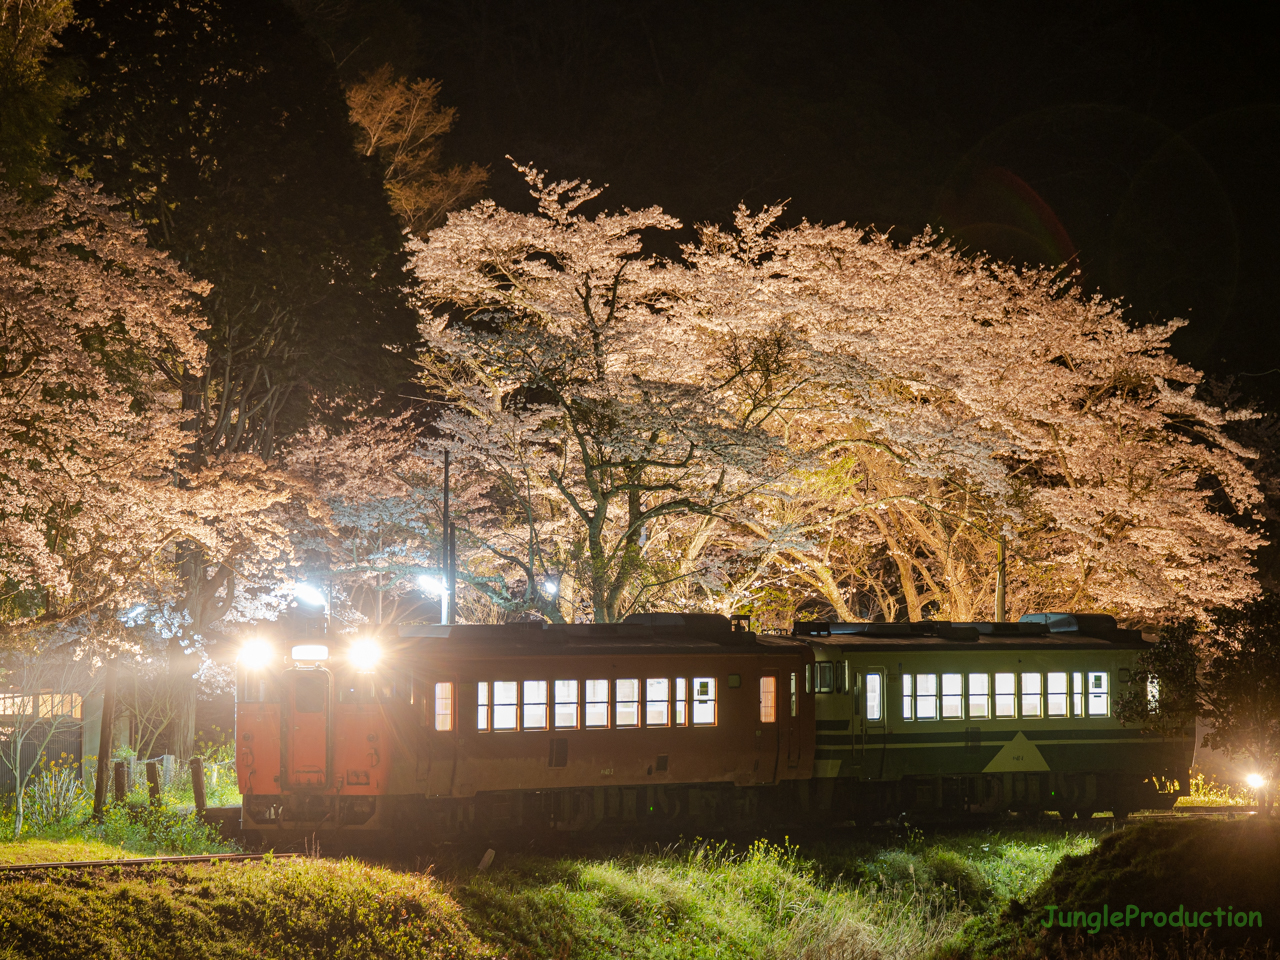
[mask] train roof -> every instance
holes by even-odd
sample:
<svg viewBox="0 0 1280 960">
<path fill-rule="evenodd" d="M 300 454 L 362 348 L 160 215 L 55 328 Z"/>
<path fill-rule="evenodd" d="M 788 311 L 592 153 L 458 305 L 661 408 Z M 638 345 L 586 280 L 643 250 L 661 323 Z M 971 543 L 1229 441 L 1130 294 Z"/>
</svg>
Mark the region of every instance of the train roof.
<svg viewBox="0 0 1280 960">
<path fill-rule="evenodd" d="M 830 622 L 822 621 L 796 622 L 793 627 L 792 636 L 839 646 L 843 649 L 869 652 L 913 650 L 1048 649 L 1062 650 L 1109 649 L 1145 649 L 1150 646 L 1139 630 L 1120 629 L 1112 616 L 1096 614 L 1047 613 L 1025 615 L 1017 622 L 980 622 L 922 621 L 899 623 Z"/>
<path fill-rule="evenodd" d="M 1032 650 L 1145 649 L 1150 645 L 1137 630 L 1121 629 L 1109 615 L 1060 613 L 1028 614 L 1015 623 L 932 621 L 885 623 L 811 621 L 794 623 L 791 635 L 757 633 L 747 629 L 743 618 L 730 619 L 714 613 L 654 613 L 632 615 L 620 624 L 559 624 L 528 622 L 491 625 L 402 625 L 400 637 L 425 651 L 462 655 L 529 657 L 575 655 L 685 655 L 727 653 L 779 654 L 813 642 L 866 652 L 893 651 Z"/>
<path fill-rule="evenodd" d="M 771 654 L 796 652 L 806 646 L 801 638 L 758 634 L 731 623 L 728 618 L 710 614 L 636 615 L 619 624 L 559 624 L 528 622 L 491 625 L 402 625 L 398 633 L 403 640 L 419 640 L 422 650 L 455 655 L 509 656 L 513 657 L 619 655 Z"/>
</svg>

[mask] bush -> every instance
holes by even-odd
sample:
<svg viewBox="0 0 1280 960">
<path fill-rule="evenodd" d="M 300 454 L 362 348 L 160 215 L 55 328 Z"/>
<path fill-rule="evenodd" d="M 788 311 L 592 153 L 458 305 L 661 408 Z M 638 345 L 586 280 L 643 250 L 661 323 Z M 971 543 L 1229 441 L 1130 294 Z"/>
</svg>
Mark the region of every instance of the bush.
<svg viewBox="0 0 1280 960">
<path fill-rule="evenodd" d="M 42 760 L 42 770 L 28 781 L 24 795 L 24 829 L 37 833 L 69 827 L 83 820 L 92 809 L 92 797 L 81 781 L 79 769 L 73 765 L 56 763 L 45 766 Z"/>
<path fill-rule="evenodd" d="M 149 854 L 180 855 L 235 851 L 235 845 L 222 841 L 216 826 L 206 824 L 193 812 L 179 811 L 167 806 L 112 804 L 105 809 L 102 823 L 87 826 L 84 832 L 87 837 L 118 845 L 130 851 Z"/>
<path fill-rule="evenodd" d="M 927 887 L 932 885 L 933 873 L 921 858 L 904 850 L 885 850 L 863 867 L 863 878 L 868 882 L 877 884 L 880 888 L 895 889 L 908 892 L 917 887 Z"/>
<path fill-rule="evenodd" d="M 992 886 L 975 865 L 955 851 L 936 849 L 927 854 L 926 867 L 936 884 L 944 884 L 954 890 L 964 902 L 977 909 L 985 908 L 992 895 Z"/>
</svg>

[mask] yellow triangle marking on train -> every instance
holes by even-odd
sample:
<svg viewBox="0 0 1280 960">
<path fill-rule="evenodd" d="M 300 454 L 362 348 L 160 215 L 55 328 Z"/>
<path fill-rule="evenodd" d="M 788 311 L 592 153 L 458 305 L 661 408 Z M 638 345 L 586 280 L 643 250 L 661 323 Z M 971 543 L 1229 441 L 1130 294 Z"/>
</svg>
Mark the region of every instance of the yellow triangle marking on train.
<svg viewBox="0 0 1280 960">
<path fill-rule="evenodd" d="M 1037 747 L 1027 739 L 1020 730 L 1013 739 L 1003 747 L 984 769 L 983 773 L 1026 772 L 1042 772 L 1050 769 Z"/>
</svg>

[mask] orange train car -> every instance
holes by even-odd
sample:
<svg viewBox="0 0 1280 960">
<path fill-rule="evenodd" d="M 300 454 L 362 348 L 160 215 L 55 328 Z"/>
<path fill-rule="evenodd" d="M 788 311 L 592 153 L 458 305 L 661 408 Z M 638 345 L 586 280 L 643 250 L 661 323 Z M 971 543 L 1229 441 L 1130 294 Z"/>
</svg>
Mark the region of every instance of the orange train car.
<svg viewBox="0 0 1280 960">
<path fill-rule="evenodd" d="M 649 824 L 694 829 L 781 819 L 805 802 L 814 759 L 813 652 L 808 644 L 786 637 L 756 635 L 745 622 L 704 614 L 647 614 L 614 625 L 407 626 L 395 640 L 312 638 L 283 649 L 264 642 L 246 647 L 237 667 L 237 740 L 243 829 L 251 836 L 328 833 L 416 833 L 431 838 L 508 828 L 574 831 Z"/>
</svg>

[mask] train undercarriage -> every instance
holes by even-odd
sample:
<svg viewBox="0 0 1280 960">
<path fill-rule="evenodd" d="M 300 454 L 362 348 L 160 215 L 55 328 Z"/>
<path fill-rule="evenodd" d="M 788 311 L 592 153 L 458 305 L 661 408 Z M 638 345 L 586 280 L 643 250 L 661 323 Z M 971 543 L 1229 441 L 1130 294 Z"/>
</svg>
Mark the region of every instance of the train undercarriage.
<svg viewBox="0 0 1280 960">
<path fill-rule="evenodd" d="M 551 835 L 640 831 L 647 834 L 702 833 L 767 826 L 810 826 L 822 823 L 868 826 L 892 823 L 982 822 L 1011 816 L 1031 820 L 1055 813 L 1063 819 L 1086 819 L 1101 811 L 1122 818 L 1137 810 L 1169 810 L 1186 791 L 1186 783 L 1111 774 L 1007 773 L 904 778 L 896 781 L 864 781 L 848 778 L 784 782 L 780 785 L 740 787 L 732 784 L 662 785 L 487 792 L 468 798 L 426 798 L 415 796 L 339 796 L 300 793 L 243 798 L 242 828 L 248 839 L 269 843 L 276 838 L 342 833 L 353 838 L 374 833 L 430 841 L 510 832 Z"/>
</svg>

